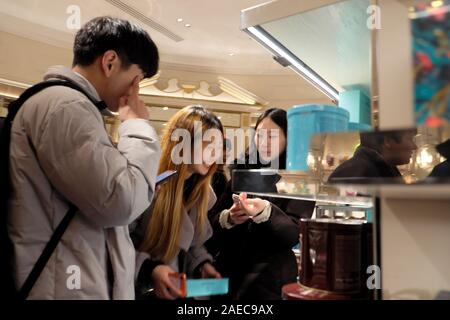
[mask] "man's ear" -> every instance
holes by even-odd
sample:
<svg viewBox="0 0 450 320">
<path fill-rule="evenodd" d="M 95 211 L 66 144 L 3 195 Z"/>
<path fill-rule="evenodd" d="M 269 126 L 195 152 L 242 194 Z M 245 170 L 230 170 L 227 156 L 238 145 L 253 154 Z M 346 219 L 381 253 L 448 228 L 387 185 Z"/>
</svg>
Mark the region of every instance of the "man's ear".
<svg viewBox="0 0 450 320">
<path fill-rule="evenodd" d="M 383 144 L 385 149 L 386 149 L 390 150 L 393 146 L 394 143 L 397 143 L 393 138 L 389 137 L 385 137 L 384 140 Z"/>
<path fill-rule="evenodd" d="M 111 75 L 115 72 L 120 69 L 120 60 L 117 54 L 114 50 L 107 50 L 103 55 L 101 59 L 101 67 L 104 74 L 107 78 L 111 77 Z"/>
</svg>

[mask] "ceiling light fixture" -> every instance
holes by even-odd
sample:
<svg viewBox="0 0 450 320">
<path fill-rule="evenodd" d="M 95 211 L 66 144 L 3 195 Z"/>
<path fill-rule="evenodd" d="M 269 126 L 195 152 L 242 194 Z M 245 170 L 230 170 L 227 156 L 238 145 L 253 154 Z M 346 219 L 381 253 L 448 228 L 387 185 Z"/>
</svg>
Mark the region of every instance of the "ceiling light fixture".
<svg viewBox="0 0 450 320">
<path fill-rule="evenodd" d="M 137 1 L 108 0 L 107 0 L 104 0 L 115 7 L 124 13 L 129 15 L 143 23 L 147 26 L 157 31 L 176 42 L 180 42 L 184 40 L 184 39 L 170 30 L 148 16 L 144 14 L 140 10 L 129 5 L 124 2 L 132 2 L 136 3 Z"/>
<path fill-rule="evenodd" d="M 187 23 L 186 22 L 185 27 L 189 27 L 187 28 L 191 27 L 191 24 Z"/>
<path fill-rule="evenodd" d="M 278 59 L 283 61 L 283 65 L 289 66 L 293 70 L 330 98 L 333 100 L 339 101 L 339 92 L 318 74 L 276 40 L 260 26 L 246 28 L 245 30 L 262 45 Z"/>
<path fill-rule="evenodd" d="M 182 22 L 184 20 L 182 18 L 178 18 L 177 21 L 178 22 Z"/>
<path fill-rule="evenodd" d="M 7 93 L 5 92 L 0 92 L 0 96 L 2 96 L 8 98 L 16 99 L 20 96 L 19 95 Z"/>
<path fill-rule="evenodd" d="M 232 56 L 236 55 L 235 54 L 231 52 L 227 55 Z"/>
<path fill-rule="evenodd" d="M 436 1 L 432 1 L 431 4 L 432 7 L 435 8 L 441 7 L 444 3 L 442 0 L 434 0 Z"/>
<path fill-rule="evenodd" d="M 9 79 L 0 78 L 0 84 L 2 84 L 15 87 L 18 88 L 26 89 L 30 87 L 32 85 L 19 82 L 8 80 Z"/>
<path fill-rule="evenodd" d="M 170 108 L 167 107 L 163 107 L 163 110 L 166 111 Z"/>
</svg>

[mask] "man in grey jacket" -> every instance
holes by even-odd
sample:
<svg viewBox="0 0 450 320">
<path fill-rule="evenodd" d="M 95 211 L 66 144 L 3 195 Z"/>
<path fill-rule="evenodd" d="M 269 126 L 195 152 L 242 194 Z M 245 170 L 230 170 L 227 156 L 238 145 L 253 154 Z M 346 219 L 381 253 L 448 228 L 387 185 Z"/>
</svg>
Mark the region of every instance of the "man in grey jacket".
<svg viewBox="0 0 450 320">
<path fill-rule="evenodd" d="M 101 114 L 85 95 L 71 88 L 56 86 L 45 89 L 28 99 L 15 118 L 11 133 L 10 166 L 13 194 L 9 202 L 10 210 L 8 228 L 14 247 L 15 279 L 17 288 L 21 287 L 49 239 L 72 203 L 79 209 L 29 295 L 29 299 L 134 299 L 135 251 L 129 235 L 127 226 L 149 207 L 153 196 L 160 153 L 158 137 L 148 120 L 148 112 L 143 102 L 138 99 L 139 81 L 154 75 L 158 68 L 158 50 L 148 34 L 141 28 L 121 19 L 102 17 L 91 20 L 81 28 L 75 37 L 73 70 L 60 66 L 51 67 L 43 79 L 64 79 L 77 83 L 95 100 L 103 100 L 111 111 L 118 112 L 121 120 L 118 146 L 114 147 L 106 131 Z"/>
</svg>

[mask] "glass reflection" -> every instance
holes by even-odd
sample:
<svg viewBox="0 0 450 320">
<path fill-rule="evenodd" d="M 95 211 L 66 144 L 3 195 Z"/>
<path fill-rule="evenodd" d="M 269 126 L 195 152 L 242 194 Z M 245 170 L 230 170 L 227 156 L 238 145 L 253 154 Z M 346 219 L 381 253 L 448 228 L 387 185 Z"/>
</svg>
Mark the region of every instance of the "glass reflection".
<svg viewBox="0 0 450 320">
<path fill-rule="evenodd" d="M 320 178 L 321 182 L 338 183 L 414 183 L 423 182 L 430 183 L 450 177 L 449 161 L 450 153 L 450 126 L 431 128 L 422 126 L 415 129 L 410 129 L 360 133 L 354 132 L 315 135 L 312 139 L 308 157 L 308 162 L 311 175 Z"/>
</svg>

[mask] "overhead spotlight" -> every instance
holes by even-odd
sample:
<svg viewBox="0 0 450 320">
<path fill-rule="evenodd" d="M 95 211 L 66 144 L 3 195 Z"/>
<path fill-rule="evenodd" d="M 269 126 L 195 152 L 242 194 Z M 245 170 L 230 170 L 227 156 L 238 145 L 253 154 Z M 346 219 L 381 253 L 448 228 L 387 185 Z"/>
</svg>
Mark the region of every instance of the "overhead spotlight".
<svg viewBox="0 0 450 320">
<path fill-rule="evenodd" d="M 185 27 L 189 27 L 187 28 L 191 27 L 191 24 L 187 23 L 186 22 Z"/>
<path fill-rule="evenodd" d="M 183 19 L 182 18 L 178 18 L 177 21 L 178 22 L 183 22 Z"/>
<path fill-rule="evenodd" d="M 435 8 L 441 7 L 444 3 L 442 0 L 434 0 L 436 1 L 432 1 L 431 4 L 432 7 Z"/>
</svg>

